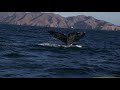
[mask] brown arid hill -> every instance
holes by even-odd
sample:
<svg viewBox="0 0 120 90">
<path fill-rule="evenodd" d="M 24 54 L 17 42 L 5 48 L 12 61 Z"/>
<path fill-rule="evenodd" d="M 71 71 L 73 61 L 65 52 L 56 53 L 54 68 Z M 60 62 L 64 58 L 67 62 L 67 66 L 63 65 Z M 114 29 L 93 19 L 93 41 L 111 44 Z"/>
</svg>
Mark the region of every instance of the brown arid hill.
<svg viewBox="0 0 120 90">
<path fill-rule="evenodd" d="M 120 26 L 115 25 L 111 23 L 101 20 L 95 19 L 94 17 L 81 15 L 68 17 L 63 17 L 57 14 L 50 13 L 34 12 L 0 12 L 0 23 L 10 24 L 19 25 L 25 25 L 38 26 L 51 27 L 66 28 L 83 29 L 90 29 L 107 30 L 120 30 Z"/>
</svg>

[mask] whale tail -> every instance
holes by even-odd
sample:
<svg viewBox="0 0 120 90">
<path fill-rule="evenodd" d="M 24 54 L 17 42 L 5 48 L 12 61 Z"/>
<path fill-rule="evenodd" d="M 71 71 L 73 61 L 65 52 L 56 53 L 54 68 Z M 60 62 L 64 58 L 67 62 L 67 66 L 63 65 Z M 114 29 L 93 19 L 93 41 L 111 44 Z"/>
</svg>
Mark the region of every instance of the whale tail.
<svg viewBox="0 0 120 90">
<path fill-rule="evenodd" d="M 81 32 L 69 33 L 68 35 L 64 35 L 63 33 L 52 31 L 48 31 L 52 36 L 60 40 L 66 44 L 66 45 L 70 45 L 74 43 L 75 42 L 79 41 L 81 38 L 85 36 L 85 32 Z"/>
</svg>

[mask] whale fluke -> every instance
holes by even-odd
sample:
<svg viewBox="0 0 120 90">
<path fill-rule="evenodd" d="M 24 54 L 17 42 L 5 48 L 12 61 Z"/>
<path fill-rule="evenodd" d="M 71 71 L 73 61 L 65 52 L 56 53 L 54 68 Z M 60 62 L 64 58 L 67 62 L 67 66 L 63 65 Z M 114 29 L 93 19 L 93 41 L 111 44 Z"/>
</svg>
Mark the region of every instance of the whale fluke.
<svg viewBox="0 0 120 90">
<path fill-rule="evenodd" d="M 83 37 L 85 36 L 85 32 L 81 32 L 69 33 L 68 35 L 64 35 L 63 33 L 52 31 L 48 31 L 52 36 L 60 40 L 66 44 L 66 45 L 70 45 L 77 41 L 78 41 Z"/>
<path fill-rule="evenodd" d="M 53 31 L 49 31 L 50 34 L 54 37 L 60 40 L 65 43 L 66 43 L 67 38 L 66 35 L 65 35 L 62 33 Z"/>
</svg>

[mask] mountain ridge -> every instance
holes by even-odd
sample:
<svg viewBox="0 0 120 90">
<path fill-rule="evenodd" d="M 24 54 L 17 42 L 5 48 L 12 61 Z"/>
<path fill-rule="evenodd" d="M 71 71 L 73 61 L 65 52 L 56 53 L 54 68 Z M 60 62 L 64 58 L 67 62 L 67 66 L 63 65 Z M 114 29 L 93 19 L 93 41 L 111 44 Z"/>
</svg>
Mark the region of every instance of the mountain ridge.
<svg viewBox="0 0 120 90">
<path fill-rule="evenodd" d="M 99 20 L 91 16 L 79 15 L 77 16 L 63 17 L 61 15 L 52 13 L 34 12 L 12 12 L 14 13 L 10 12 L 6 12 L 8 13 L 4 13 L 4 16 L 0 15 L 0 23 L 12 24 L 17 25 L 27 25 L 36 26 L 51 27 L 66 28 L 83 29 L 91 29 L 108 30 L 120 30 L 120 26 L 115 25 L 109 22 L 103 20 Z"/>
</svg>

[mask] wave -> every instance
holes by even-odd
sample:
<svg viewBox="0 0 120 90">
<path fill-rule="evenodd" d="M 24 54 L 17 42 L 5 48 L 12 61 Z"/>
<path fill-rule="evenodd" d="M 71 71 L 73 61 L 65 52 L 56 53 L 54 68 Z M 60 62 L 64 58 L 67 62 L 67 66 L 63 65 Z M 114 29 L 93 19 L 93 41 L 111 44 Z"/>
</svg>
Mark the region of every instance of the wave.
<svg viewBox="0 0 120 90">
<path fill-rule="evenodd" d="M 28 57 L 37 57 L 34 55 L 30 55 L 23 53 L 25 54 L 17 53 L 10 53 L 2 55 L 5 57 L 11 58 L 15 58 Z"/>
</svg>

